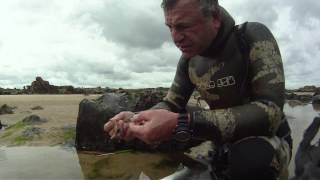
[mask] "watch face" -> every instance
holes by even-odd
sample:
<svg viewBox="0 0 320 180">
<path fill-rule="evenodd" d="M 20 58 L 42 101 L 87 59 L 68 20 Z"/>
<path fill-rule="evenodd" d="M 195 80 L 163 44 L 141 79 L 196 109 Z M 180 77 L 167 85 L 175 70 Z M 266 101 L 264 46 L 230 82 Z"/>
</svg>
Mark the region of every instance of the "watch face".
<svg viewBox="0 0 320 180">
<path fill-rule="evenodd" d="M 185 142 L 189 141 L 191 137 L 190 132 L 186 131 L 178 131 L 180 132 L 176 132 L 175 137 L 176 140 L 180 142 Z"/>
</svg>

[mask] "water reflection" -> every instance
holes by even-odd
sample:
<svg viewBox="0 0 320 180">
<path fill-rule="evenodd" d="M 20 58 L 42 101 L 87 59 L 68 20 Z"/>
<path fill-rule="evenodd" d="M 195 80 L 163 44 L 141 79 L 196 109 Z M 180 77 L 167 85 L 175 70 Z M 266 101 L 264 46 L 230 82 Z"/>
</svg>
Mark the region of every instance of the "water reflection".
<svg viewBox="0 0 320 180">
<path fill-rule="evenodd" d="M 320 113 L 320 103 L 313 103 L 312 106 L 314 110 L 315 111 Z"/>
<path fill-rule="evenodd" d="M 192 169 L 194 174 L 199 174 L 206 169 L 206 166 L 196 162 L 193 160 L 182 154 L 145 153 L 132 151 L 125 151 L 114 153 L 103 154 L 90 152 L 78 152 L 72 148 L 50 147 L 4 147 L 0 149 L 0 179 L 20 180 L 29 179 L 33 179 L 50 180 L 54 179 L 65 180 L 110 180 L 123 179 L 138 180 L 140 175 L 142 172 L 152 180 L 157 180 L 170 175 L 176 171 L 181 163 L 182 163 Z"/>
<path fill-rule="evenodd" d="M 51 180 L 55 179 L 68 180 L 84 180 L 77 158 L 76 153 L 72 148 L 67 151 L 59 147 L 0 147 L 0 180 L 15 180 L 36 179 Z"/>
<path fill-rule="evenodd" d="M 192 169 L 194 174 L 199 174 L 206 169 L 206 166 L 196 162 L 186 156 L 182 154 L 171 154 L 151 153 L 133 152 L 117 153 L 113 153 L 98 155 L 100 154 L 93 155 L 92 153 L 84 152 L 79 152 L 78 155 L 79 161 L 83 174 L 88 180 L 105 179 L 111 180 L 122 179 L 139 179 L 140 174 L 142 173 L 149 177 L 149 178 L 153 180 L 157 180 L 162 178 L 168 176 L 173 173 L 178 169 L 180 162 Z"/>
</svg>

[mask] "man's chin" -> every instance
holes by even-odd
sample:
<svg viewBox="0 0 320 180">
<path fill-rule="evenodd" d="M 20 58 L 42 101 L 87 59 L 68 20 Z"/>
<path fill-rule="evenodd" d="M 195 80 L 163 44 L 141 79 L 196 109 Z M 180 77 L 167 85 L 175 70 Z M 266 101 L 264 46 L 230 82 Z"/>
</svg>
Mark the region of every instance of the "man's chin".
<svg viewBox="0 0 320 180">
<path fill-rule="evenodd" d="M 187 52 L 182 52 L 183 57 L 186 58 L 191 58 L 195 56 L 196 56 L 196 54 Z"/>
</svg>

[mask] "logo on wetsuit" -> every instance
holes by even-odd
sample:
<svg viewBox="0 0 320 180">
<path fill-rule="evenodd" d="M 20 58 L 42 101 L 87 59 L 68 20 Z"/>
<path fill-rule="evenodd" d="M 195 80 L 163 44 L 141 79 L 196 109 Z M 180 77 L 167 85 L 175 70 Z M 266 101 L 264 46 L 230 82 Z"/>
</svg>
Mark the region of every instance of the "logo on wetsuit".
<svg viewBox="0 0 320 180">
<path fill-rule="evenodd" d="M 229 76 L 225 77 L 218 79 L 215 81 L 209 81 L 209 83 L 205 85 L 203 84 L 202 83 L 199 87 L 199 89 L 213 89 L 217 87 L 218 88 L 226 87 L 235 85 L 236 83 L 234 76 Z M 205 86 L 207 87 L 204 87 Z"/>
</svg>

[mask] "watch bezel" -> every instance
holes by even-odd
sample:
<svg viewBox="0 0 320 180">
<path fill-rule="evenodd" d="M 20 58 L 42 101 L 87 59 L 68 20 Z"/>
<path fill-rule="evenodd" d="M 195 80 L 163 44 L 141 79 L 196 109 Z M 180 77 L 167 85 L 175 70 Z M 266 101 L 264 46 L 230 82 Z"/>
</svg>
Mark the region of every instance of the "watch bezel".
<svg viewBox="0 0 320 180">
<path fill-rule="evenodd" d="M 178 117 L 178 121 L 174 132 L 174 138 L 176 141 L 184 143 L 189 141 L 191 139 L 192 135 L 188 121 L 188 114 L 184 113 L 180 113 Z"/>
</svg>

